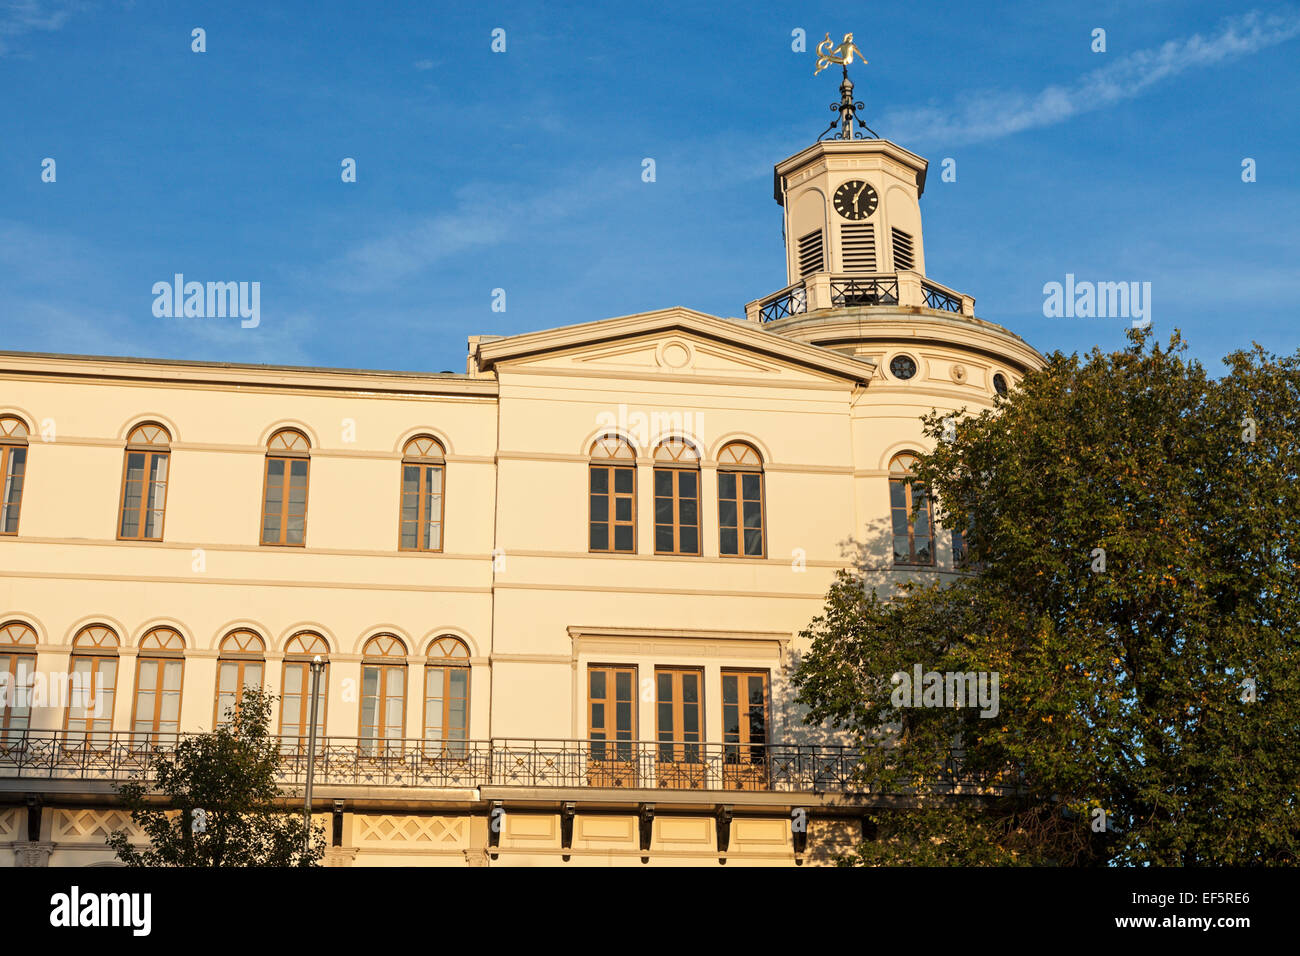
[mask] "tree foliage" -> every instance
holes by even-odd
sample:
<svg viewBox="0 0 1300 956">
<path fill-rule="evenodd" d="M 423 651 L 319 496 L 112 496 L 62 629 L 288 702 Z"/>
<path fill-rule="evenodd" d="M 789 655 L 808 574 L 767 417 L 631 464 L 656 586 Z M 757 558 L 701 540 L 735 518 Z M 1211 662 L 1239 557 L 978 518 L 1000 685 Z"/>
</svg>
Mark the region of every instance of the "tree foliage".
<svg viewBox="0 0 1300 956">
<path fill-rule="evenodd" d="M 316 866 L 324 851 L 324 832 L 312 826 L 308 849 L 304 851 L 305 823 L 301 811 L 286 807 L 276 777 L 280 757 L 277 739 L 268 732 L 273 696 L 258 688 L 247 688 L 239 705 L 226 714 L 229 722 L 210 734 L 183 737 L 174 749 L 157 751 L 152 757 L 150 786 L 135 781 L 119 785 L 118 791 L 134 822 L 150 840 L 147 849 L 133 845 L 127 832 L 118 830 L 106 840 L 125 865 L 155 867 L 184 866 Z"/>
<path fill-rule="evenodd" d="M 864 744 L 862 774 L 873 787 L 926 794 L 917 810 L 874 814 L 877 831 L 847 862 L 1216 865 L 1296 864 L 1300 851 L 1300 489 L 1300 354 L 1278 358 L 1257 346 L 1225 358 L 1226 374 L 1216 380 L 1182 355 L 1186 347 L 1176 332 L 1164 349 L 1146 332 L 1133 332 L 1127 349 L 1079 357 L 1054 354 L 991 411 L 960 418 L 954 438 L 937 411 L 924 420 L 935 449 L 917 465 L 915 482 L 935 496 L 944 526 L 966 528 L 973 573 L 950 585 L 906 586 L 888 600 L 867 593 L 855 573 L 842 572 L 805 636 L 813 642 L 794 679 L 809 719 L 848 729 Z M 926 670 L 999 673 L 1000 709 L 992 720 L 969 708 L 894 708 L 889 677 L 920 663 Z M 1017 786 L 1015 795 L 973 804 L 939 797 L 956 742 L 964 772 L 997 775 Z"/>
</svg>

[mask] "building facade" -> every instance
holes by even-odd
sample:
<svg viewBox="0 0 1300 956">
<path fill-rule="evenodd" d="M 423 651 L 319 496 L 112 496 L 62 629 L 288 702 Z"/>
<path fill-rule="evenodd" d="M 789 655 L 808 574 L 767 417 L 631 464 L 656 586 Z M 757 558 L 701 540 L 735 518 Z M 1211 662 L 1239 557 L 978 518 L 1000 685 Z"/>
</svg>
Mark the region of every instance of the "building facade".
<svg viewBox="0 0 1300 956">
<path fill-rule="evenodd" d="M 928 277 L 920 214 L 927 162 L 888 140 L 852 138 L 851 110 L 837 138 L 812 145 L 774 168 L 787 239 L 787 285 L 728 319 L 677 307 L 514 336 L 472 336 L 464 375 L 306 368 L 19 353 L 0 353 L 0 668 L 11 686 L 43 684 L 47 693 L 0 709 L 0 865 L 91 865 L 113 861 L 103 837 L 129 823 L 112 789 L 179 734 L 211 731 L 243 686 L 257 683 L 275 693 L 287 788 L 304 783 L 312 658 L 325 660 L 313 807 L 331 840 L 326 862 L 337 865 L 818 864 L 857 841 L 863 808 L 904 797 L 860 792 L 851 781 L 852 755 L 827 729 L 805 726 L 790 696 L 790 672 L 837 569 L 855 564 L 885 592 L 903 578 L 960 575 L 961 536 L 935 524 L 932 504 L 904 481 L 912 456 L 928 447 L 919 418 L 933 409 L 981 411 L 1043 359 L 1017 335 L 974 316 L 974 300 Z M 100 684 L 96 701 L 57 698 L 60 674 Z"/>
</svg>

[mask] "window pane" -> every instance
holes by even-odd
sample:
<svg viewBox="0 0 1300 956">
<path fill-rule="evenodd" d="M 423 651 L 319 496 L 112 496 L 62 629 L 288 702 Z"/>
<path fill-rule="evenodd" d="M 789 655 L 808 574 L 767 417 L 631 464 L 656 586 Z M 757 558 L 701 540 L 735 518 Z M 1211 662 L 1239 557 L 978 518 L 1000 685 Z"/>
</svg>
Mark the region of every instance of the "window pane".
<svg viewBox="0 0 1300 956">
<path fill-rule="evenodd" d="M 608 492 L 608 468 L 593 466 L 590 470 L 591 481 L 590 482 L 590 491 L 594 494 L 603 494 Z"/>
<path fill-rule="evenodd" d="M 616 492 L 627 494 L 631 494 L 633 490 L 634 476 L 633 470 L 629 468 L 620 468 L 615 470 L 615 488 Z"/>
<path fill-rule="evenodd" d="M 630 551 L 634 550 L 634 546 L 633 528 L 629 525 L 620 525 L 615 528 L 615 550 L 620 551 Z"/>
</svg>

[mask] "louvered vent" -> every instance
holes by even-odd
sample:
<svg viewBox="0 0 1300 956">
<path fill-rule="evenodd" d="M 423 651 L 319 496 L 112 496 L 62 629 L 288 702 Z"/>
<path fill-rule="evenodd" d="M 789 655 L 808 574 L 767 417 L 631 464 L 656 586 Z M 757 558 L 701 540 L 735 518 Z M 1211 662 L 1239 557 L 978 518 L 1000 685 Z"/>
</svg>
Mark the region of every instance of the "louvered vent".
<svg viewBox="0 0 1300 956">
<path fill-rule="evenodd" d="M 877 271 L 877 263 L 874 236 L 874 226 L 869 222 L 859 224 L 843 224 L 840 229 L 843 269 L 847 272 L 856 272 L 873 273 Z"/>
<path fill-rule="evenodd" d="M 914 254 L 912 237 L 907 233 L 896 228 L 891 228 L 894 260 L 894 266 L 896 270 L 912 270 L 914 266 Z"/>
<path fill-rule="evenodd" d="M 801 279 L 813 273 L 823 271 L 824 263 L 823 233 L 819 230 L 801 237 L 798 241 L 799 274 Z"/>
</svg>

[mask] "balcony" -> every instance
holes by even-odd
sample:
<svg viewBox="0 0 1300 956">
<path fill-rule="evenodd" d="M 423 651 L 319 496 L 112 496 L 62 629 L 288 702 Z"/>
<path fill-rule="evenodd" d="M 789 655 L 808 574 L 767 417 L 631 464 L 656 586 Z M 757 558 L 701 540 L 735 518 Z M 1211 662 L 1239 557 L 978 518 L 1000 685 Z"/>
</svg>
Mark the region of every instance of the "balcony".
<svg viewBox="0 0 1300 956">
<path fill-rule="evenodd" d="M 856 778 L 857 748 L 831 745 L 743 744 L 498 738 L 490 740 L 432 743 L 421 740 L 377 740 L 352 737 L 324 737 L 316 750 L 314 783 L 318 786 L 464 790 L 482 787 L 603 791 L 740 791 L 783 793 L 861 794 L 867 791 Z M 154 752 L 174 748 L 187 735 L 114 732 L 72 736 L 60 731 L 34 731 L 0 736 L 0 786 L 12 782 L 26 791 L 40 789 L 43 782 L 101 782 L 148 781 Z M 287 788 L 305 785 L 308 757 L 297 737 L 283 741 L 278 780 Z M 1000 782 L 961 775 L 954 760 L 940 789 L 948 792 L 969 786 L 988 792 Z"/>
<path fill-rule="evenodd" d="M 746 316 L 750 321 L 770 322 L 818 310 L 871 306 L 906 307 L 924 308 L 974 317 L 974 299 L 936 283 L 916 272 L 906 270 L 893 273 L 850 274 L 815 273 L 780 291 L 746 305 Z"/>
</svg>

